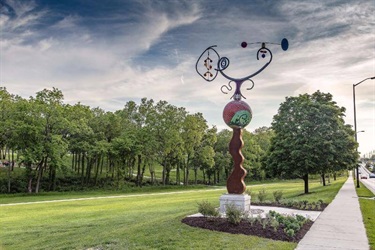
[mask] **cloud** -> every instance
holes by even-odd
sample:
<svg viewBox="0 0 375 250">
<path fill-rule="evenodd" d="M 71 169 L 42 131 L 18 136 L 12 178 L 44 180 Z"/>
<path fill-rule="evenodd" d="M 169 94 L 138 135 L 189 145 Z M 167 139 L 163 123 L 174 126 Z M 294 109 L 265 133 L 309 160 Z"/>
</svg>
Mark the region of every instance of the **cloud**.
<svg viewBox="0 0 375 250">
<path fill-rule="evenodd" d="M 210 124 L 223 125 L 220 113 L 232 94 L 223 95 L 219 88 L 229 81 L 219 75 L 214 82 L 208 83 L 195 73 L 195 62 L 207 46 L 216 44 L 220 55 L 230 58 L 231 64 L 227 71 L 231 76 L 242 77 L 253 73 L 263 65 L 264 60 L 256 61 L 256 53 L 260 45 L 253 45 L 244 50 L 239 46 L 242 41 L 253 42 L 263 41 L 279 43 L 283 37 L 288 37 L 291 47 L 285 52 L 277 45 L 269 45 L 274 57 L 270 66 L 254 78 L 255 86 L 252 91 L 242 91 L 254 112 L 254 117 L 249 129 L 269 125 L 280 104 L 286 97 L 319 90 L 332 93 L 336 101 L 347 108 L 348 122 L 352 122 L 352 84 L 375 74 L 374 63 L 375 53 L 373 46 L 375 39 L 375 3 L 371 1 L 339 1 L 335 2 L 309 1 L 232 1 L 216 0 L 214 5 L 212 1 L 114 1 L 109 5 L 102 2 L 79 1 L 80 6 L 52 3 L 40 6 L 38 1 L 21 1 L 11 0 L 1 5 L 0 25 L 1 37 L 0 85 L 5 85 L 10 92 L 27 97 L 45 88 L 57 87 L 63 91 L 66 102 L 73 103 L 80 101 L 84 104 L 112 111 L 119 109 L 129 100 L 138 100 L 143 97 L 166 100 L 172 104 L 186 107 L 191 112 L 202 112 Z M 362 114 L 374 114 L 375 92 L 372 81 L 358 85 L 358 124 L 375 127 L 374 121 Z"/>
<path fill-rule="evenodd" d="M 189 11 L 178 9 L 171 15 L 161 10 L 157 11 L 150 6 L 146 6 L 141 16 L 136 17 L 138 22 L 119 24 L 118 34 L 113 37 L 104 37 L 91 27 L 81 25 L 84 18 L 77 15 L 68 15 L 51 25 L 38 30 L 33 28 L 37 23 L 48 17 L 49 12 L 46 10 L 36 13 L 37 6 L 33 3 L 27 5 L 19 2 L 11 2 L 9 5 L 15 14 L 14 18 L 2 19 L 5 41 L 1 43 L 2 52 L 3 72 L 1 81 L 14 86 L 32 85 L 35 91 L 51 85 L 62 89 L 73 95 L 79 89 L 92 89 L 88 92 L 93 101 L 101 95 L 100 88 L 105 88 L 107 92 L 106 98 L 116 98 L 122 95 L 136 94 L 138 97 L 147 84 L 150 91 L 145 91 L 145 95 L 154 92 L 163 90 L 163 86 L 158 86 L 154 83 L 166 76 L 170 75 L 169 79 L 175 78 L 174 68 L 154 67 L 147 72 L 140 66 L 133 62 L 137 57 L 146 52 L 160 40 L 162 35 L 175 28 L 190 24 L 200 18 L 196 5 L 192 5 Z M 131 93 L 121 93 L 116 90 L 119 84 L 125 84 L 124 89 L 133 89 Z M 30 37 L 36 37 L 43 38 L 34 42 Z M 70 99 L 75 100 L 81 98 L 77 96 Z M 182 72 L 178 72 L 179 78 Z M 19 29 L 24 32 L 18 33 Z M 25 92 L 32 88 L 28 87 Z"/>
</svg>

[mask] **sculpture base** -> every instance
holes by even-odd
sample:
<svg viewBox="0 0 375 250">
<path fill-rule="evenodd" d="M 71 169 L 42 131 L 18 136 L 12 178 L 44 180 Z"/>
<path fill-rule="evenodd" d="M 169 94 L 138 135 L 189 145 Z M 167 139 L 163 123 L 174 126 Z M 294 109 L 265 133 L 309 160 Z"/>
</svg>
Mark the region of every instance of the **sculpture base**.
<svg viewBox="0 0 375 250">
<path fill-rule="evenodd" d="M 226 211 L 226 206 L 232 204 L 236 206 L 240 211 L 245 212 L 249 212 L 250 210 L 251 197 L 249 195 L 245 194 L 225 194 L 220 197 L 220 213 L 225 213 Z"/>
</svg>

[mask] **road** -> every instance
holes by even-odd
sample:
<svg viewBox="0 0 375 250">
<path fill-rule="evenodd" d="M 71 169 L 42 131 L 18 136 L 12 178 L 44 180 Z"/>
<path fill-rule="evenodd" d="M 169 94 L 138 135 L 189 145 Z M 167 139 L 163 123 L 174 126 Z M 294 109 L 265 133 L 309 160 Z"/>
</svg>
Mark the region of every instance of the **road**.
<svg viewBox="0 0 375 250">
<path fill-rule="evenodd" d="M 371 191 L 375 194 L 375 178 L 369 178 L 369 174 L 372 173 L 363 166 L 365 165 L 359 166 L 360 176 L 366 176 L 368 178 L 366 179 L 361 179 L 361 177 L 360 177 L 360 181 Z"/>
</svg>

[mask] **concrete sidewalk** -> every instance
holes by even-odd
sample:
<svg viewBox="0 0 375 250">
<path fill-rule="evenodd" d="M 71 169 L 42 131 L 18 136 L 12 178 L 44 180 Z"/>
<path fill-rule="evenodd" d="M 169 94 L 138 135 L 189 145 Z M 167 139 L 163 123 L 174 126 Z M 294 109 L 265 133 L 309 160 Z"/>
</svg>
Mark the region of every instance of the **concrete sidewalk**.
<svg viewBox="0 0 375 250">
<path fill-rule="evenodd" d="M 369 249 L 369 245 L 359 205 L 359 203 L 352 177 L 350 176 L 328 207 L 322 212 L 308 232 L 299 243 L 296 249 L 299 250 L 315 250 L 322 249 L 327 250 L 350 249 L 367 250 Z"/>
</svg>

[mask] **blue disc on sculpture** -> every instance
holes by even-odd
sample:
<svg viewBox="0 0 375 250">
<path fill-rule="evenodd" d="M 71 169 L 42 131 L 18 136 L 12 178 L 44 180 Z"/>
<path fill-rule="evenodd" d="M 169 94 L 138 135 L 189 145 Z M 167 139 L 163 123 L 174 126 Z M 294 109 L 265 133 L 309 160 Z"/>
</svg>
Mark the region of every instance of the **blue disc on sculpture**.
<svg viewBox="0 0 375 250">
<path fill-rule="evenodd" d="M 288 41 L 285 37 L 283 40 L 282 38 L 281 45 L 282 49 L 285 51 L 288 49 L 289 45 Z"/>
<path fill-rule="evenodd" d="M 229 127 L 234 128 L 243 128 L 247 126 L 250 122 L 252 118 L 252 111 L 249 105 L 245 102 L 241 100 L 236 100 L 229 102 L 225 107 L 223 113 L 223 118 L 225 122 Z"/>
</svg>

